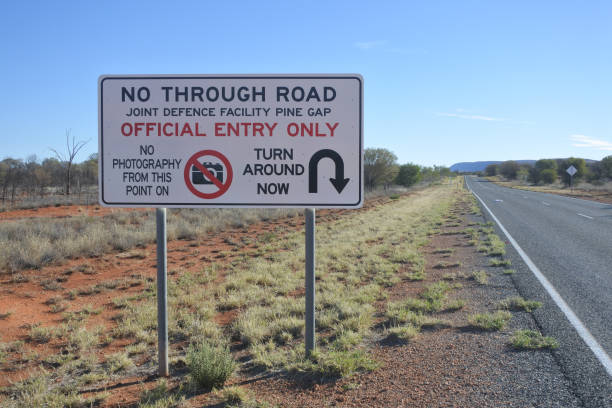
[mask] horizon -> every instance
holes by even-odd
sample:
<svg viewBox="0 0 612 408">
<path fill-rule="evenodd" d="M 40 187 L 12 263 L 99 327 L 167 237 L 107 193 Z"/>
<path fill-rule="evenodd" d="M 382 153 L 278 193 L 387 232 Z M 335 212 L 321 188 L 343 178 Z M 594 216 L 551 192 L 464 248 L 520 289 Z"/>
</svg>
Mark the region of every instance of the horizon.
<svg viewBox="0 0 612 408">
<path fill-rule="evenodd" d="M 460 162 L 512 160 L 516 157 L 579 157 L 595 161 L 612 154 L 611 83 L 607 77 L 612 67 L 612 26 L 612 4 L 556 2 L 497 4 L 477 1 L 424 4 L 349 2 L 295 4 L 273 1 L 257 4 L 242 2 L 211 5 L 185 0 L 171 6 L 161 2 L 50 3 L 33 1 L 8 4 L 5 9 L 0 50 L 8 63 L 1 66 L 0 86 L 6 96 L 0 103 L 0 158 L 53 157 L 51 149 L 63 150 L 66 128 L 79 140 L 91 140 L 75 160 L 81 162 L 98 150 L 98 76 L 108 74 L 359 73 L 364 77 L 364 142 L 366 148 L 384 147 L 397 155 L 399 163 L 449 166 Z"/>
<path fill-rule="evenodd" d="M 498 162 L 513 161 L 517 162 L 526 161 L 533 161 L 535 162 L 542 159 L 557 160 L 563 160 L 572 157 L 586 160 L 587 161 L 599 162 L 600 160 L 591 159 L 586 157 L 579 157 L 570 156 L 566 157 L 545 157 L 537 159 L 518 159 L 496 160 L 485 160 L 463 161 L 455 162 L 449 165 L 445 165 L 434 163 L 430 165 L 424 165 L 412 162 L 401 162 L 398 158 L 397 165 L 410 164 L 415 164 L 424 167 L 442 166 L 450 168 L 455 165 L 467 163 L 494 162 Z M 55 159 L 59 161 L 57 157 L 52 154 L 45 157 L 40 157 L 36 155 L 36 162 L 40 164 L 47 159 Z M 7 155 L 0 157 L 0 161 L 8 158 L 26 161 L 30 155 L 23 157 L 19 157 Z M 84 157 L 79 160 L 74 161 L 75 164 L 80 164 L 90 159 L 93 154 L 99 153 L 97 151 L 92 153 L 88 156 Z M 608 155 L 612 157 L 612 154 Z"/>
</svg>

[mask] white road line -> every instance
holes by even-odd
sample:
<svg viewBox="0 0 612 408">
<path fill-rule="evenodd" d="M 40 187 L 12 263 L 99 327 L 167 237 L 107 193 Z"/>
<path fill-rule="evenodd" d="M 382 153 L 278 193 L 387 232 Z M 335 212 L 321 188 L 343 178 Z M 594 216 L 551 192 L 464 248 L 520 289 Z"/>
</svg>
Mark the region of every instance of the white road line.
<svg viewBox="0 0 612 408">
<path fill-rule="evenodd" d="M 554 287 L 531 260 L 488 207 L 480 197 L 470 189 L 473 195 L 478 199 L 494 220 L 535 276 L 545 289 L 575 329 L 579 335 L 604 367 L 608 375 L 612 377 L 612 360 L 586 327 L 567 304 Z"/>
<path fill-rule="evenodd" d="M 594 219 L 594 217 L 593 217 L 579 213 L 577 213 L 577 215 L 590 219 Z"/>
<path fill-rule="evenodd" d="M 550 204 L 546 202 L 542 201 L 542 204 L 548 206 L 550 206 Z"/>
</svg>

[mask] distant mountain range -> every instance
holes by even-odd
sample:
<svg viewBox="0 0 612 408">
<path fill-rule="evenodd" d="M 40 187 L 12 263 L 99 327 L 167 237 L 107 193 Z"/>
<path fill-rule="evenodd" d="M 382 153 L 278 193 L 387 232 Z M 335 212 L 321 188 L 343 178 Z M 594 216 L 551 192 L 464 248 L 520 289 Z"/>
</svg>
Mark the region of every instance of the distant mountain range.
<svg viewBox="0 0 612 408">
<path fill-rule="evenodd" d="M 484 171 L 487 166 L 491 164 L 499 164 L 503 161 L 477 161 L 475 162 L 462 162 L 453 164 L 450 168 L 451 171 L 456 172 L 475 172 Z M 525 164 L 534 165 L 537 160 L 514 160 L 520 164 Z"/>
</svg>

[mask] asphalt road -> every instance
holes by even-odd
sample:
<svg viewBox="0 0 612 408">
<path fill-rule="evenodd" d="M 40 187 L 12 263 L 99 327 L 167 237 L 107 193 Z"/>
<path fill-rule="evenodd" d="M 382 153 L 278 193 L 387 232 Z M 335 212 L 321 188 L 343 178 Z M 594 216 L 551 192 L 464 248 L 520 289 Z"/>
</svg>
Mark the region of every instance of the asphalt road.
<svg viewBox="0 0 612 408">
<path fill-rule="evenodd" d="M 485 204 L 555 289 L 561 297 L 590 333 L 608 357 L 612 354 L 612 205 L 548 194 L 506 188 L 476 177 L 466 177 L 466 185 L 482 199 Z M 521 294 L 526 298 L 537 299 L 545 303 L 544 307 L 535 312 L 535 316 L 544 334 L 553 336 L 561 342 L 561 347 L 554 353 L 559 363 L 574 385 L 575 391 L 589 407 L 612 407 L 612 377 L 608 373 L 611 367 L 605 367 L 568 319 L 544 288 L 517 252 L 508 244 L 508 255 L 517 271 L 514 280 Z M 498 227 L 499 236 L 503 239 L 504 235 Z"/>
</svg>

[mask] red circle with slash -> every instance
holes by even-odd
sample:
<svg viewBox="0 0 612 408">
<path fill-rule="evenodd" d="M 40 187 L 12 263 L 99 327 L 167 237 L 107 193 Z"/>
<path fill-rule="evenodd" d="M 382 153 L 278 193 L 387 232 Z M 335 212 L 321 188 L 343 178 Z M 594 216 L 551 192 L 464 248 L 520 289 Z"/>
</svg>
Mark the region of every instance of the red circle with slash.
<svg viewBox="0 0 612 408">
<path fill-rule="evenodd" d="M 195 195 L 201 198 L 208 199 L 217 198 L 226 192 L 232 183 L 233 173 L 231 165 L 229 161 L 224 155 L 217 151 L 213 150 L 203 150 L 196 153 L 189 158 L 185 166 L 184 174 L 184 178 L 187 188 Z M 198 161 L 199 158 L 205 156 L 212 156 L 220 160 L 225 167 L 227 175 L 226 179 L 224 183 L 217 179 L 214 174 Z M 205 193 L 196 189 L 190 177 L 191 169 L 193 165 L 209 180 L 218 188 L 218 191 L 211 193 Z"/>
</svg>

